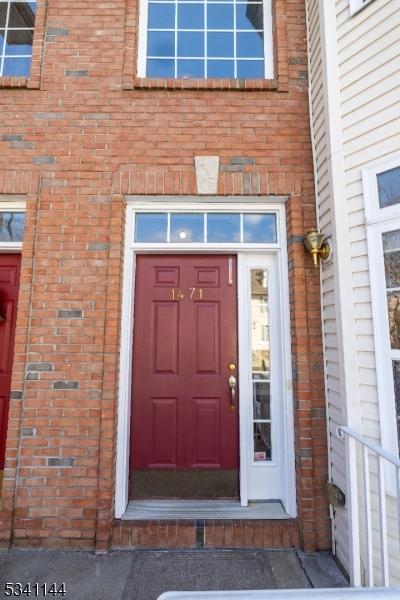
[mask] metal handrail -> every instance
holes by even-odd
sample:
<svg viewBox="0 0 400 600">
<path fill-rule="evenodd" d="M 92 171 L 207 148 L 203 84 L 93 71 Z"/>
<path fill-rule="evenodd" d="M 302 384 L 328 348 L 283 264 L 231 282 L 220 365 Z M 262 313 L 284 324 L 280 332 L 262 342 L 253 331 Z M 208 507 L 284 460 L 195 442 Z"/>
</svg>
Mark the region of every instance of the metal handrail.
<svg viewBox="0 0 400 600">
<path fill-rule="evenodd" d="M 364 507 L 364 523 L 366 536 L 367 574 L 367 587 L 374 587 L 372 526 L 371 511 L 371 494 L 369 460 L 369 451 L 375 452 L 378 460 L 378 482 L 380 551 L 381 583 L 382 587 L 389 587 L 388 541 L 387 536 L 386 503 L 385 469 L 384 460 L 393 465 L 395 470 L 399 544 L 400 542 L 400 459 L 345 425 L 339 426 L 336 433 L 341 440 L 346 438 L 349 480 L 348 496 L 349 504 L 350 579 L 353 586 L 361 586 L 360 541 L 360 519 L 359 515 L 357 454 L 356 443 L 360 444 L 362 448 Z"/>
<path fill-rule="evenodd" d="M 395 456 L 394 454 L 390 453 L 381 447 L 356 432 L 350 428 L 346 426 L 338 426 L 337 429 L 338 437 L 343 438 L 345 434 L 349 435 L 364 445 L 390 462 L 397 467 L 400 467 L 400 459 Z"/>
</svg>

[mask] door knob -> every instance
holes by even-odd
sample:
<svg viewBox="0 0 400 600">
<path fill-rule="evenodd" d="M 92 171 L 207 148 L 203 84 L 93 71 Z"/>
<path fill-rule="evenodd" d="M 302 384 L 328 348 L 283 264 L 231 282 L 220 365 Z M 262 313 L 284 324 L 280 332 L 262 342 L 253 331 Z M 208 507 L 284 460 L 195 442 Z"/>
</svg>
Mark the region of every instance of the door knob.
<svg viewBox="0 0 400 600">
<path fill-rule="evenodd" d="M 228 383 L 230 390 L 230 411 L 233 412 L 236 410 L 235 402 L 236 398 L 236 392 L 237 380 L 235 376 L 234 375 L 230 375 L 228 379 Z"/>
</svg>

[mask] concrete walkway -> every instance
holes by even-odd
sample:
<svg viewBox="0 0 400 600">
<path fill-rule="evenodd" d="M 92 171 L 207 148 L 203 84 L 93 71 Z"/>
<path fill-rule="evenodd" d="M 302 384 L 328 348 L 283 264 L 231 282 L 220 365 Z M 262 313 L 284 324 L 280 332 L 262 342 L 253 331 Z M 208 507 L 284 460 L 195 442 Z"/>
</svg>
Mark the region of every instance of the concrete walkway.
<svg viewBox="0 0 400 600">
<path fill-rule="evenodd" d="M 161 593 L 168 591 L 203 591 L 208 590 L 277 589 L 321 587 L 345 587 L 347 583 L 330 555 L 326 553 L 308 554 L 287 550 L 235 550 L 118 551 L 103 555 L 80 552 L 30 550 L 0 551 L 0 598 L 5 598 L 5 583 L 20 583 L 23 587 L 29 582 L 31 586 L 56 583 L 57 587 L 65 583 L 65 600 L 156 600 Z M 62 599 L 61 593 L 55 596 L 49 593 L 47 597 Z M 39 597 L 44 597 L 43 588 L 39 589 Z M 22 598 L 29 596 L 22 594 Z"/>
</svg>

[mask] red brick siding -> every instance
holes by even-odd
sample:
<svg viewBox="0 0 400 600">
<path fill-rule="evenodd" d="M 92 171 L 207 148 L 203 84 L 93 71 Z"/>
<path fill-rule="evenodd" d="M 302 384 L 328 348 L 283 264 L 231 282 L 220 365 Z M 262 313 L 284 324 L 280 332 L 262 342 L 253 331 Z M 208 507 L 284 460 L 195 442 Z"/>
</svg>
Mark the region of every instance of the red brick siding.
<svg viewBox="0 0 400 600">
<path fill-rule="evenodd" d="M 26 193 L 28 201 L 10 417 L 3 490 L 0 502 L 0 545 L 108 549 L 111 539 L 115 469 L 119 329 L 123 250 L 124 194 L 195 194 L 194 155 L 219 155 L 222 161 L 217 193 L 224 195 L 288 194 L 287 215 L 296 434 L 296 457 L 300 542 L 306 550 L 330 547 L 330 528 L 323 486 L 327 476 L 322 353 L 319 308 L 319 277 L 301 243 L 303 232 L 315 224 L 315 207 L 306 79 L 306 36 L 304 3 L 297 0 L 275 0 L 276 82 L 251 83 L 249 89 L 236 89 L 239 83 L 158 82 L 157 89 L 135 89 L 136 19 L 137 7 L 133 0 L 70 2 L 39 1 L 39 28 L 45 25 L 46 35 L 36 32 L 32 78 L 23 90 L 24 81 L 1 81 L 0 106 L 2 133 L 22 136 L 18 145 L 0 138 L 0 193 Z M 51 363 L 52 369 L 25 375 L 29 363 Z M 239 156 L 250 157 L 255 163 L 232 170 L 231 159 Z M 82 311 L 82 316 L 62 317 L 64 310 Z"/>
</svg>

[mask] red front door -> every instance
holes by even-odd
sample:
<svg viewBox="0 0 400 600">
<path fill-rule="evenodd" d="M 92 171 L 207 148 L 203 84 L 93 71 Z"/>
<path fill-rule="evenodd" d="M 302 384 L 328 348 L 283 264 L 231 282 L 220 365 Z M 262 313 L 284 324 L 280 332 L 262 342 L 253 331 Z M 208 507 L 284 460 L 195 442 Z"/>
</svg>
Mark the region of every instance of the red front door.
<svg viewBox="0 0 400 600">
<path fill-rule="evenodd" d="M 15 330 L 18 293 L 19 288 L 20 270 L 20 266 L 21 258 L 19 254 L 0 254 L 0 470 L 4 469 L 5 448 L 7 427 L 8 407 L 10 394 Z"/>
<path fill-rule="evenodd" d="M 232 411 L 228 379 L 231 374 L 237 377 L 237 306 L 236 257 L 204 255 L 172 256 L 138 256 L 136 268 L 133 368 L 131 445 L 131 470 L 179 470 L 238 471 L 238 420 L 237 397 Z"/>
</svg>

